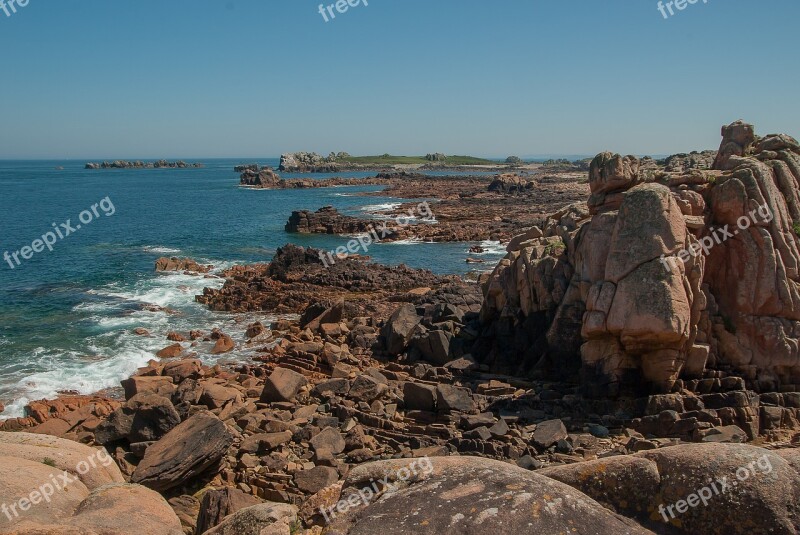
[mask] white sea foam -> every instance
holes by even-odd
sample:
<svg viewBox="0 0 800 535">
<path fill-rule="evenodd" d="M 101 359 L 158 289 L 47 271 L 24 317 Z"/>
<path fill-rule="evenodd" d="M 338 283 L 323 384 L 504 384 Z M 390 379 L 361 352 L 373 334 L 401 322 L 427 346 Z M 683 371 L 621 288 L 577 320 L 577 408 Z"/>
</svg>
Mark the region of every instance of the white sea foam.
<svg viewBox="0 0 800 535">
<path fill-rule="evenodd" d="M 145 246 L 141 249 L 146 252 L 151 252 L 161 254 L 177 254 L 182 251 L 179 249 L 162 246 Z"/>
<path fill-rule="evenodd" d="M 469 253 L 472 255 L 500 255 L 504 256 L 507 252 L 506 249 L 506 245 L 499 241 L 486 240 L 479 243 L 478 245 L 484 249 L 484 252 L 480 253 Z"/>
<path fill-rule="evenodd" d="M 365 212 L 386 212 L 395 210 L 403 204 L 399 202 L 393 202 L 389 203 L 362 206 L 361 210 Z"/>
<path fill-rule="evenodd" d="M 417 245 L 423 243 L 428 243 L 423 240 L 419 238 L 411 238 L 407 239 L 389 242 L 385 242 L 386 245 Z"/>
<path fill-rule="evenodd" d="M 15 372 L 7 374 L 2 382 L 6 407 L 0 419 L 23 416 L 24 406 L 32 400 L 57 397 L 59 391 L 70 390 L 85 394 L 116 386 L 155 356 L 156 352 L 170 343 L 165 336 L 170 331 L 186 332 L 196 328 L 209 331 L 216 326 L 231 335 L 239 346 L 243 346 L 245 324 L 257 319 L 267 322 L 273 321 L 276 316 L 252 313 L 253 319 L 238 323 L 233 316 L 213 312 L 195 302 L 194 296 L 201 293 L 204 287 L 221 287 L 223 280 L 177 274 L 159 274 L 132 284 L 114 283 L 86 292 L 93 296 L 91 301 L 79 304 L 73 308 L 77 318 L 90 324 L 96 333 L 85 340 L 81 352 L 40 347 L 31 351 L 25 365 Z M 214 343 L 206 343 L 192 349 L 204 363 L 214 365 L 221 357 L 209 354 Z M 240 362 L 249 361 L 253 353 L 252 348 L 243 348 L 221 356 L 225 361 Z M 179 313 L 154 312 L 140 309 L 143 304 L 154 304 L 174 310 Z M 138 326 L 150 331 L 151 336 L 139 336 L 132 332 Z"/>
</svg>

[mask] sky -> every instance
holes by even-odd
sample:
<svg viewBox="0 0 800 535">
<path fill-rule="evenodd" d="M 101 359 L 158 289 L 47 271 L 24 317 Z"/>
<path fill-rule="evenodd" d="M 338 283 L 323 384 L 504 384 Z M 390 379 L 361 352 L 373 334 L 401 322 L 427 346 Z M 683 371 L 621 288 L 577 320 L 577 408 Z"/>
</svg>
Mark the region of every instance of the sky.
<svg viewBox="0 0 800 535">
<path fill-rule="evenodd" d="M 355 155 L 447 153 L 492 157 L 519 156 L 592 155 L 604 150 L 633 154 L 666 154 L 718 148 L 721 126 L 741 118 L 756 125 L 757 133 L 785 132 L 800 138 L 798 19 L 799 0 L 701 0 L 665 19 L 654 0 L 367 0 L 326 22 L 319 12 L 320 0 L 30 0 L 9 17 L 0 10 L 0 159 L 67 159 L 273 157 L 290 151 L 347 152 Z"/>
</svg>

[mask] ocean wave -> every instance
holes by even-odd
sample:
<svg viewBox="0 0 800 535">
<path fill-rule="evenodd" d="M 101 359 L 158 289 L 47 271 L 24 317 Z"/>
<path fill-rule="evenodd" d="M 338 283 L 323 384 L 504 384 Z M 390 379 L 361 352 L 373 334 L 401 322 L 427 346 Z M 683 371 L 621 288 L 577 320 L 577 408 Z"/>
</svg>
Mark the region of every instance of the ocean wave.
<svg viewBox="0 0 800 535">
<path fill-rule="evenodd" d="M 161 254 L 177 254 L 182 251 L 179 249 L 162 246 L 145 246 L 141 248 L 143 251 Z"/>
<path fill-rule="evenodd" d="M 499 241 L 488 240 L 484 240 L 478 244 L 484 251 L 480 253 L 469 253 L 472 255 L 491 255 L 495 256 L 499 255 L 504 256 L 507 254 L 506 245 Z"/>
<path fill-rule="evenodd" d="M 365 212 L 386 212 L 390 211 L 395 210 L 403 204 L 399 202 L 390 202 L 386 203 L 362 206 L 361 210 Z"/>
<path fill-rule="evenodd" d="M 407 239 L 388 242 L 382 242 L 386 245 L 416 245 L 424 243 L 430 243 L 423 240 L 419 238 L 411 238 Z"/>
</svg>

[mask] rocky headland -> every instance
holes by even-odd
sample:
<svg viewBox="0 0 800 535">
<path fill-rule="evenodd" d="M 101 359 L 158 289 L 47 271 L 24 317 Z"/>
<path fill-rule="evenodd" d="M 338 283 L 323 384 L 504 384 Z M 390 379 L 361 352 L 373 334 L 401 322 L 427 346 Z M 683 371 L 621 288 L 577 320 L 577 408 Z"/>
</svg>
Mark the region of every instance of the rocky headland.
<svg viewBox="0 0 800 535">
<path fill-rule="evenodd" d="M 326 267 L 318 251 L 287 245 L 269 263 L 230 268 L 222 289 L 207 289 L 196 299 L 212 309 L 242 315 L 254 312 L 292 314 L 270 324 L 242 319 L 253 361 L 228 367 L 203 365 L 192 353 L 226 354 L 236 346 L 230 334 L 208 329 L 168 334 L 163 351 L 124 383 L 121 398 L 70 396 L 30 404 L 26 418 L 5 421 L 0 428 L 1 499 L 10 504 L 51 475 L 104 448 L 115 463 L 83 475 L 80 485 L 51 504 L 0 519 L 2 533 L 127 533 L 122 521 L 153 534 L 293 534 L 546 532 L 658 534 L 800 534 L 800 273 L 800 145 L 788 135 L 757 136 L 752 126 L 738 121 L 723 128 L 720 151 L 677 156 L 662 162 L 602 152 L 590 164 L 587 183 L 570 185 L 565 177 L 516 175 L 454 181 L 432 207 L 439 221 L 471 206 L 508 219 L 508 255 L 476 283 L 405 267 L 391 268 L 351 257 Z M 349 231 L 359 223 L 328 212 L 294 217 L 297 231 Z M 409 176 L 388 185 L 392 195 L 407 197 L 427 182 L 430 191 L 437 180 Z M 207 270 L 186 259 L 161 259 L 159 270 Z M 472 225 L 487 224 L 481 214 Z"/>
</svg>

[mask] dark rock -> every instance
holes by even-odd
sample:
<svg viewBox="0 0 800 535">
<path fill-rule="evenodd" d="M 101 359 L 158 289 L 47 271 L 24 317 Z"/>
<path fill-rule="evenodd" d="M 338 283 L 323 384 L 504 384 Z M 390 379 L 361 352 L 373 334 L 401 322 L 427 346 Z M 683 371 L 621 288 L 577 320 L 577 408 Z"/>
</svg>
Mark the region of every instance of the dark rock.
<svg viewBox="0 0 800 535">
<path fill-rule="evenodd" d="M 538 446 L 545 449 L 557 443 L 559 440 L 566 439 L 568 435 L 566 428 L 560 419 L 556 419 L 538 423 L 532 437 L 534 443 Z"/>
<path fill-rule="evenodd" d="M 131 479 L 135 483 L 141 484 L 159 492 L 163 492 L 190 481 L 218 463 L 226 454 L 233 440 L 224 423 L 211 413 L 201 412 L 191 417 L 173 429 L 154 445 L 148 448 L 144 458 L 137 467 Z"/>
<path fill-rule="evenodd" d="M 395 356 L 400 354 L 406 349 L 417 326 L 421 322 L 422 318 L 417 315 L 416 308 L 410 304 L 405 304 L 399 308 L 392 314 L 383 330 L 383 335 L 386 341 L 386 348 L 389 354 Z"/>
<path fill-rule="evenodd" d="M 436 393 L 436 387 L 430 385 L 412 382 L 405 382 L 403 385 L 403 397 L 405 406 L 407 410 L 419 410 L 432 412 L 435 411 L 437 394 Z"/>
<path fill-rule="evenodd" d="M 126 440 L 131 443 L 153 441 L 158 440 L 181 423 L 180 416 L 169 399 L 151 392 L 144 392 L 133 397 L 124 405 L 116 410 L 104 421 L 99 424 L 95 431 L 95 441 L 100 444 L 108 444 L 122 440 Z"/>
<path fill-rule="evenodd" d="M 463 412 L 470 412 L 474 410 L 475 404 L 468 390 L 451 385 L 441 384 L 437 386 L 437 409 L 441 412 L 450 412 L 454 411 Z"/>
<path fill-rule="evenodd" d="M 246 494 L 237 488 L 226 487 L 218 490 L 210 489 L 204 495 L 200 506 L 200 510 L 197 520 L 196 534 L 200 535 L 221 523 L 223 519 L 239 510 L 262 503 L 262 501 L 254 496 Z"/>
</svg>

